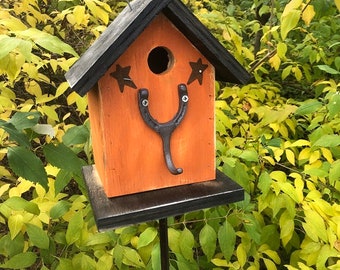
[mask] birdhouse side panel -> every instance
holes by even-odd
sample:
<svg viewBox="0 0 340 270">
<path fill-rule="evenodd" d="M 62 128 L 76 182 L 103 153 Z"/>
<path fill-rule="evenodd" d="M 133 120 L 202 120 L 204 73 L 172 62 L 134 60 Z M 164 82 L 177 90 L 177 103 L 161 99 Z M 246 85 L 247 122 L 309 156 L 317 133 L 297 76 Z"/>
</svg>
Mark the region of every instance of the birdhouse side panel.
<svg viewBox="0 0 340 270">
<path fill-rule="evenodd" d="M 88 106 L 91 134 L 93 153 L 97 171 L 102 182 L 105 187 L 108 185 L 107 182 L 108 179 L 106 175 L 105 168 L 105 157 L 106 153 L 105 148 L 105 139 L 102 121 L 103 121 L 102 115 L 103 109 L 100 95 L 100 91 L 98 91 L 98 84 L 88 93 Z"/>
<path fill-rule="evenodd" d="M 110 197 L 175 186 L 205 181 L 215 179 L 215 129 L 214 106 L 214 67 L 164 15 L 160 14 L 129 47 L 126 51 L 111 67 L 98 83 L 100 93 L 102 128 L 101 126 L 102 137 L 105 143 L 97 149 L 97 158 L 102 165 L 106 179 L 102 179 L 107 195 Z M 148 107 L 150 114 L 157 123 L 162 124 L 172 121 L 179 108 L 180 100 L 178 89 L 179 85 L 185 85 L 188 99 L 187 110 L 183 118 L 171 135 L 170 144 L 170 150 L 174 165 L 183 169 L 183 173 L 175 175 L 170 172 L 166 164 L 164 156 L 164 147 L 161 136 L 153 129 L 145 123 L 139 109 L 138 93 L 140 89 L 148 89 Z M 101 158 L 100 150 L 105 152 L 105 159 Z"/>
</svg>

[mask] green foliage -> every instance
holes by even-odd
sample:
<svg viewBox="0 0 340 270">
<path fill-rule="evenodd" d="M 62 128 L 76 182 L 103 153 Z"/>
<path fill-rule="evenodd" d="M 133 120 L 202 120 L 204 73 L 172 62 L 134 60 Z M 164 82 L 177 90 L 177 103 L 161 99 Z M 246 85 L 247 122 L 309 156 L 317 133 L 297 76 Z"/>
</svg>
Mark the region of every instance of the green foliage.
<svg viewBox="0 0 340 270">
<path fill-rule="evenodd" d="M 253 82 L 242 87 L 216 83 L 216 159 L 218 168 L 242 186 L 246 192 L 244 201 L 169 218 L 170 269 L 338 269 L 340 260 L 340 167 L 339 114 L 340 32 L 339 1 L 270 0 L 242 1 L 203 0 L 199 1 L 184 1 L 220 41 L 254 76 Z M 0 269 L 160 269 L 159 237 L 156 223 L 139 224 L 98 234 L 80 171 L 82 166 L 92 161 L 91 145 L 86 100 L 68 89 L 63 75 L 127 3 L 123 1 L 75 0 L 22 0 L 18 1 L 2 0 L 0 8 L 0 182 Z"/>
<path fill-rule="evenodd" d="M 95 266 L 91 269 L 112 269 L 112 249 L 119 238 L 115 233 L 111 232 L 98 234 L 96 230 L 95 225 L 90 207 L 84 195 L 74 195 L 70 197 L 62 193 L 55 193 L 52 180 L 50 181 L 48 192 L 38 184 L 21 179 L 15 188 L 4 184 L 1 189 L 1 197 L 3 201 L 0 205 L 1 223 L 6 222 L 9 230 L 9 234 L 2 235 L 0 239 L 0 253 L 2 257 L 1 268 L 20 269 L 74 269 L 80 264 L 80 269 L 90 269 L 83 266 L 85 264 Z M 21 198 L 30 191 L 34 193 L 31 200 Z"/>
<path fill-rule="evenodd" d="M 338 226 L 334 222 L 339 215 L 340 188 L 338 175 L 335 175 L 340 144 L 338 135 L 339 129 L 339 113 L 334 109 L 329 110 L 330 100 L 333 100 L 339 86 L 329 81 L 320 83 L 330 84 L 335 88 L 329 87 L 324 91 L 324 98 L 319 101 L 306 100 L 299 107 L 290 103 L 278 95 L 279 89 L 263 84 L 249 85 L 242 87 L 224 88 L 220 90 L 220 99 L 216 103 L 219 112 L 229 117 L 229 121 L 222 121 L 218 127 L 218 160 L 220 169 L 240 183 L 251 196 L 251 201 L 242 205 L 244 223 L 236 233 L 250 239 L 249 248 L 244 250 L 244 246 L 235 245 L 237 261 L 242 268 L 252 267 L 252 261 L 257 268 L 264 263 L 268 269 L 276 269 L 276 265 L 290 265 L 291 269 L 314 266 L 321 270 L 328 266 L 335 265 L 339 255 L 338 238 Z M 225 261 L 225 266 L 231 267 L 229 254 Z M 265 245 L 268 250 L 265 257 L 262 253 Z M 311 252 L 312 245 L 316 250 Z M 256 159 L 253 153 L 257 153 Z"/>
</svg>

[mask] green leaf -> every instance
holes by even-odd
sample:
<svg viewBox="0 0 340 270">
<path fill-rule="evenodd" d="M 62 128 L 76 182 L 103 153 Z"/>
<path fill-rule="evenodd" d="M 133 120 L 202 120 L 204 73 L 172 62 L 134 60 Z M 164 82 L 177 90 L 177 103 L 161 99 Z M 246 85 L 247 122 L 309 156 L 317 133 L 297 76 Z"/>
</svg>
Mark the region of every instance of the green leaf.
<svg viewBox="0 0 340 270">
<path fill-rule="evenodd" d="M 117 266 L 119 270 L 120 269 L 122 268 L 123 259 L 124 255 L 124 247 L 118 244 L 114 247 L 113 251 L 113 255 L 115 262 L 115 266 Z"/>
<path fill-rule="evenodd" d="M 49 247 L 49 238 L 46 231 L 45 231 L 41 228 L 35 225 L 27 223 L 26 225 L 27 229 L 27 233 L 29 237 L 29 238 L 36 247 L 43 249 L 48 249 Z"/>
<path fill-rule="evenodd" d="M 340 112 L 340 94 L 336 93 L 332 95 L 327 106 L 328 112 L 329 112 L 329 116 L 331 119 Z"/>
<path fill-rule="evenodd" d="M 280 237 L 279 233 L 278 226 L 277 224 L 269 224 L 271 225 L 267 225 L 262 228 L 261 243 L 270 246 L 271 250 L 278 250 L 280 246 Z"/>
<path fill-rule="evenodd" d="M 181 232 L 178 231 L 172 228 L 168 228 L 168 236 L 169 246 L 170 250 L 174 252 L 174 253 L 178 253 L 180 252 L 179 241 Z"/>
<path fill-rule="evenodd" d="M 122 262 L 126 265 L 139 268 L 145 268 L 145 265 L 143 261 L 137 251 L 131 248 L 127 247 L 123 247 L 124 251 L 123 254 L 123 258 Z"/>
<path fill-rule="evenodd" d="M 160 248 L 160 244 L 158 243 L 154 245 L 152 250 L 151 255 L 152 269 L 158 269 L 161 264 L 161 259 Z"/>
<path fill-rule="evenodd" d="M 289 32 L 294 29 L 297 25 L 299 21 L 301 13 L 301 11 L 300 10 L 292 9 L 294 10 L 290 10 L 287 14 L 281 16 L 281 36 L 283 40 L 285 40 Z"/>
<path fill-rule="evenodd" d="M 262 231 L 261 230 L 261 226 L 259 222 L 254 216 L 254 215 L 249 214 L 245 214 L 244 221 L 244 225 L 246 230 L 248 234 L 255 242 L 255 243 L 260 244 L 261 239 L 261 235 Z"/>
<path fill-rule="evenodd" d="M 37 125 L 41 115 L 39 112 L 16 112 L 11 118 L 8 122 L 12 124 L 16 127 L 17 130 L 23 130 L 28 128 L 32 128 L 33 126 Z"/>
<path fill-rule="evenodd" d="M 56 54 L 63 55 L 66 53 L 68 53 L 74 56 L 78 57 L 78 55 L 73 48 L 69 45 L 60 40 L 59 38 L 50 34 L 46 32 L 41 31 L 35 28 L 30 28 L 30 29 L 20 32 L 20 35 L 24 36 L 24 37 L 32 39 L 36 44 L 49 51 Z"/>
<path fill-rule="evenodd" d="M 295 9 L 298 9 L 302 3 L 304 1 L 300 0 L 290 0 L 286 5 L 283 11 L 282 16 L 285 16 L 290 12 Z"/>
<path fill-rule="evenodd" d="M 294 218 L 292 217 L 291 216 L 287 210 L 281 215 L 279 222 L 280 226 L 280 238 L 282 241 L 283 246 L 286 246 L 291 239 L 293 235 L 294 231 Z"/>
<path fill-rule="evenodd" d="M 78 144 L 83 144 L 87 142 L 89 138 L 89 131 L 86 126 L 82 125 L 83 126 L 76 126 L 71 128 L 67 130 L 62 139 L 63 143 L 67 146 L 77 145 Z"/>
<path fill-rule="evenodd" d="M 315 242 L 319 242 L 319 238 L 324 241 L 327 241 L 327 233 L 324 222 L 320 215 L 312 210 L 308 209 L 305 209 L 304 213 L 307 215 L 304 217 L 305 221 L 302 225 L 304 230 L 305 230 L 306 236 L 313 240 Z"/>
<path fill-rule="evenodd" d="M 193 261 L 193 252 L 194 242 L 194 237 L 191 231 L 185 227 L 183 231 L 181 233 L 179 240 L 179 244 L 180 250 L 184 258 L 189 261 Z"/>
<path fill-rule="evenodd" d="M 108 233 L 94 233 L 96 234 L 89 235 L 88 242 L 87 240 L 86 246 L 90 246 L 101 245 L 110 243 L 113 239 L 112 240 L 112 235 L 111 235 Z"/>
<path fill-rule="evenodd" d="M 62 258 L 58 258 L 59 262 L 58 267 L 55 269 L 60 270 L 68 270 L 73 269 L 72 261 L 70 259 Z"/>
<path fill-rule="evenodd" d="M 107 254 L 107 253 L 99 257 L 97 264 L 96 262 L 96 269 L 99 270 L 109 270 L 113 269 L 113 258 L 112 254 Z"/>
<path fill-rule="evenodd" d="M 5 72 L 5 74 L 11 83 L 17 78 L 21 70 L 21 69 L 25 62 L 23 55 L 19 54 L 9 54 L 7 55 L 1 59 L 0 64 L 0 69 L 2 69 L 2 72 Z"/>
<path fill-rule="evenodd" d="M 31 62 L 32 60 L 32 56 L 33 56 L 32 52 L 33 44 L 31 41 L 21 40 L 17 48 L 18 51 L 24 56 L 26 61 Z"/>
<path fill-rule="evenodd" d="M 216 247 L 216 245 L 217 235 L 215 231 L 209 224 L 205 224 L 205 225 L 202 229 L 199 234 L 199 242 L 205 255 L 207 256 L 207 260 L 210 261 L 213 257 L 215 253 Z"/>
<path fill-rule="evenodd" d="M 279 42 L 277 46 L 277 52 L 278 56 L 282 59 L 285 58 L 286 53 L 287 51 L 287 47 L 286 43 L 280 42 Z"/>
<path fill-rule="evenodd" d="M 81 252 L 77 254 L 72 258 L 72 263 L 73 269 L 78 269 L 95 270 L 96 268 L 96 262 L 89 256 L 82 252 Z"/>
<path fill-rule="evenodd" d="M 240 263 L 242 269 L 243 267 L 247 261 L 247 254 L 244 244 L 243 245 L 242 243 L 238 245 L 236 249 L 236 255 L 239 263 Z"/>
<path fill-rule="evenodd" d="M 333 75 L 337 75 L 340 74 L 340 72 L 334 69 L 327 65 L 317 65 L 317 66 L 320 70 L 325 71 L 325 72 Z"/>
<path fill-rule="evenodd" d="M 232 167 L 225 163 L 223 166 L 223 171 L 226 175 L 232 179 L 240 185 L 248 192 L 250 191 L 250 187 L 249 185 L 251 181 L 246 169 L 245 169 L 244 165 L 239 162 L 237 162 L 234 167 Z"/>
<path fill-rule="evenodd" d="M 329 134 L 321 136 L 318 140 L 316 140 L 312 146 L 313 147 L 317 147 L 315 146 L 322 147 L 334 147 L 340 145 L 340 136 L 335 134 L 329 135 L 327 135 Z"/>
<path fill-rule="evenodd" d="M 25 148 L 21 146 L 13 147 L 8 148 L 8 152 L 7 154 L 10 167 L 14 173 L 30 181 L 41 184 L 45 188 L 47 189 L 47 174 L 45 170 L 44 166 L 41 160 L 32 152 Z"/>
<path fill-rule="evenodd" d="M 328 171 L 323 170 L 322 168 L 309 168 L 311 169 L 307 169 L 303 171 L 306 174 L 313 176 L 321 177 L 322 178 L 327 176 L 328 175 Z"/>
<path fill-rule="evenodd" d="M 268 172 L 264 171 L 264 173 L 263 171 L 259 177 L 259 179 L 258 186 L 264 196 L 266 196 L 271 188 L 272 180 Z"/>
<path fill-rule="evenodd" d="M 224 164 L 226 164 L 231 167 L 235 167 L 237 162 L 238 162 L 240 161 L 236 158 L 230 157 L 228 157 L 224 155 L 222 157 L 221 155 L 221 160 L 222 160 Z"/>
<path fill-rule="evenodd" d="M 323 106 L 324 105 L 320 102 L 314 99 L 309 100 L 305 101 L 301 104 L 301 105 L 295 112 L 296 115 L 303 115 L 310 114 L 315 112 Z"/>
<path fill-rule="evenodd" d="M 23 234 L 19 234 L 14 238 L 12 239 L 9 233 L 8 235 L 4 235 L 0 240 L 0 254 L 5 256 L 7 257 L 11 257 L 24 251 L 25 241 Z"/>
<path fill-rule="evenodd" d="M 282 77 L 282 80 L 286 79 L 290 74 L 292 70 L 292 65 L 290 65 L 288 66 L 283 69 L 281 77 Z"/>
<path fill-rule="evenodd" d="M 271 204 L 271 208 L 273 209 L 273 216 L 276 217 L 281 211 L 281 209 L 286 209 L 287 215 L 289 215 L 289 217 L 291 217 L 295 216 L 296 213 L 295 204 L 294 200 L 288 195 L 284 193 L 280 193 Z"/>
<path fill-rule="evenodd" d="M 0 35 L 0 59 L 4 58 L 6 56 L 11 52 L 16 49 L 15 53 L 19 51 L 23 54 L 27 61 L 31 61 L 32 42 L 28 41 L 18 38 L 14 37 L 10 37 L 6 35 Z"/>
<path fill-rule="evenodd" d="M 51 143 L 44 146 L 43 151 L 47 160 L 54 166 L 69 171 L 79 173 L 82 166 L 82 162 L 72 150 L 63 144 L 61 144 L 55 145 Z"/>
<path fill-rule="evenodd" d="M 6 35 L 0 35 L 0 59 L 1 59 L 7 55 L 13 50 L 20 44 L 21 40 L 15 37 L 10 37 Z"/>
<path fill-rule="evenodd" d="M 195 260 L 189 261 L 183 256 L 180 254 L 176 254 L 176 258 L 177 260 L 176 262 L 179 270 L 199 270 L 199 266 L 197 264 Z M 171 270 L 175 270 L 175 268 L 171 268 Z"/>
<path fill-rule="evenodd" d="M 336 57 L 335 56 L 334 63 L 335 65 L 338 70 L 340 70 L 340 56 Z M 340 42 L 338 42 L 338 45 L 340 45 Z"/>
<path fill-rule="evenodd" d="M 301 203 L 300 198 L 298 197 L 296 188 L 291 184 L 288 182 L 279 182 L 274 185 L 277 186 L 281 189 L 282 193 L 283 192 L 293 199 L 296 203 Z M 307 173 L 306 170 L 305 173 Z"/>
<path fill-rule="evenodd" d="M 37 258 L 37 256 L 35 253 L 31 252 L 24 252 L 26 253 L 21 253 L 16 255 L 11 258 L 6 262 L 4 264 L 0 265 L 0 267 L 4 268 L 17 269 L 21 269 L 28 268 L 34 264 Z"/>
<path fill-rule="evenodd" d="M 123 228 L 121 233 L 119 233 L 120 235 L 120 242 L 122 245 L 126 245 L 131 242 L 132 237 L 136 236 L 137 232 L 138 231 L 136 226 L 130 226 Z"/>
<path fill-rule="evenodd" d="M 265 269 L 270 270 L 277 270 L 277 268 L 275 264 L 272 260 L 266 258 L 262 258 L 266 267 Z"/>
<path fill-rule="evenodd" d="M 108 7 L 108 5 L 96 0 L 85 0 L 85 3 L 93 15 L 95 17 L 99 18 L 103 21 L 105 25 L 107 25 L 109 21 L 109 13 L 111 10 L 109 5 Z"/>
<path fill-rule="evenodd" d="M 8 221 L 8 227 L 11 235 L 11 239 L 14 239 L 19 233 L 22 229 L 24 225 L 23 218 L 24 217 L 20 214 L 17 214 L 9 216 Z"/>
<path fill-rule="evenodd" d="M 336 160 L 336 161 L 332 163 L 329 172 L 329 181 L 331 185 L 335 185 L 338 180 L 339 182 L 340 176 L 340 160 Z"/>
<path fill-rule="evenodd" d="M 331 245 L 324 244 L 320 250 L 318 256 L 316 264 L 316 269 L 337 269 L 339 268 L 339 263 L 334 264 L 335 267 L 330 266 L 330 267 L 325 268 L 325 266 L 329 265 L 331 264 L 326 262 L 333 257 L 334 258 L 338 257 L 339 255 L 339 251 L 334 248 L 331 247 Z M 337 264 L 338 266 L 336 266 Z"/>
<path fill-rule="evenodd" d="M 266 143 L 268 146 L 277 147 L 281 147 L 282 141 L 280 138 L 274 138 L 272 139 L 267 141 Z"/>
<path fill-rule="evenodd" d="M 227 262 L 227 260 L 220 259 L 218 258 L 213 258 L 211 262 L 216 266 L 223 267 L 227 267 L 231 265 Z"/>
<path fill-rule="evenodd" d="M 218 241 L 222 252 L 224 257 L 227 261 L 230 261 L 232 255 L 233 255 L 235 248 L 236 238 L 236 234 L 231 224 L 226 220 L 223 225 L 219 228 L 218 235 Z"/>
<path fill-rule="evenodd" d="M 258 155 L 257 151 L 256 151 L 252 149 L 250 150 L 251 149 L 247 149 L 242 151 L 241 155 L 239 155 L 239 159 L 240 158 L 246 161 L 253 162 L 258 162 Z"/>
<path fill-rule="evenodd" d="M 53 219 L 57 219 L 61 217 L 68 212 L 71 207 L 71 204 L 69 202 L 62 200 L 60 201 L 59 201 L 51 208 L 50 213 L 50 217 Z"/>
<path fill-rule="evenodd" d="M 62 169 L 58 172 L 58 173 L 55 180 L 55 191 L 57 194 L 63 190 L 64 188 L 70 181 L 73 177 L 73 173 L 69 171 Z"/>
<path fill-rule="evenodd" d="M 22 211 L 22 210 L 26 211 L 35 215 L 39 215 L 41 213 L 37 204 L 33 202 L 30 202 L 22 198 L 17 196 L 12 196 L 14 197 L 11 197 L 4 202 L 4 206 L 5 205 L 14 210 L 18 211 Z"/>
<path fill-rule="evenodd" d="M 180 254 L 176 254 L 176 258 L 177 260 L 176 262 L 179 270 L 199 270 L 199 267 L 196 261 L 195 260 L 189 261 L 186 258 Z M 171 270 L 175 270 L 175 268 L 171 268 Z"/>
<path fill-rule="evenodd" d="M 30 143 L 28 138 L 26 134 L 21 131 L 17 130 L 13 124 L 3 121 L 0 120 L 0 128 L 4 129 L 9 135 L 9 140 L 17 142 L 20 145 L 28 148 L 30 147 Z"/>
<path fill-rule="evenodd" d="M 137 246 L 137 249 L 139 249 L 148 245 L 152 242 L 153 242 L 156 237 L 158 233 L 156 229 L 153 227 L 149 227 L 143 232 L 142 232 L 139 238 Z"/>
<path fill-rule="evenodd" d="M 72 244 L 78 240 L 80 238 L 83 226 L 83 216 L 81 211 L 77 211 L 70 220 L 66 231 L 66 239 L 68 245 Z"/>
</svg>

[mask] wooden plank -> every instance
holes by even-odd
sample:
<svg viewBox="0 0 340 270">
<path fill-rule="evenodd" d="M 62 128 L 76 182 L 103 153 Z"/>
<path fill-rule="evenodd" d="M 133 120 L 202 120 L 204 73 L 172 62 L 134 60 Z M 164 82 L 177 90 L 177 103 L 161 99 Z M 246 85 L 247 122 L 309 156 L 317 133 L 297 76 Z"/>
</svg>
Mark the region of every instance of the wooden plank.
<svg viewBox="0 0 340 270">
<path fill-rule="evenodd" d="M 83 167 L 83 172 L 90 200 L 98 229 L 103 230 L 111 229 L 133 224 L 160 219 L 202 209 L 230 203 L 243 200 L 244 196 L 244 190 L 237 184 L 218 170 L 216 172 L 216 180 L 169 188 L 112 198 L 108 198 L 105 193 L 94 165 Z"/>
<path fill-rule="evenodd" d="M 88 104 L 89 116 L 91 131 L 91 136 L 93 152 L 97 170 L 102 179 L 106 179 L 105 174 L 106 176 L 105 169 L 105 163 L 107 152 L 105 151 L 106 147 L 105 123 L 103 123 L 103 118 L 102 95 L 98 88 L 98 84 L 97 83 L 88 94 Z"/>
</svg>

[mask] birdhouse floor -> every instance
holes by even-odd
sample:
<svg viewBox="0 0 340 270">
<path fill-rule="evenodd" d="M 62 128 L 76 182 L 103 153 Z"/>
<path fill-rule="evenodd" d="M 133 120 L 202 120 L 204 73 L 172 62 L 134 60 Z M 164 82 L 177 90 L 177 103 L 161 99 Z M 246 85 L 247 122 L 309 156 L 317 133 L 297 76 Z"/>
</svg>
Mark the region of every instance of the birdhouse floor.
<svg viewBox="0 0 340 270">
<path fill-rule="evenodd" d="M 143 222 L 160 219 L 206 208 L 236 202 L 244 199 L 244 189 L 216 169 L 216 180 L 156 190 L 134 194 L 110 198 L 107 197 L 104 190 L 95 167 L 95 165 L 83 167 L 83 173 L 88 191 L 97 226 L 99 230 L 106 230 Z"/>
</svg>

